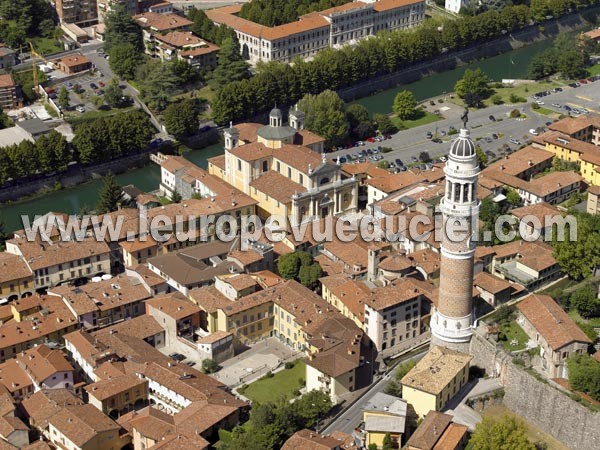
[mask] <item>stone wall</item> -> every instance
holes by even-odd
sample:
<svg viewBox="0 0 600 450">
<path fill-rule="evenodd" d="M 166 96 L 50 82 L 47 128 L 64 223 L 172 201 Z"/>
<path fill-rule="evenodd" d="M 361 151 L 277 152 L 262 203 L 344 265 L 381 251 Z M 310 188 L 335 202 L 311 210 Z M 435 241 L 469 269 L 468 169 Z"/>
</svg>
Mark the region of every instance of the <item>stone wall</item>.
<svg viewBox="0 0 600 450">
<path fill-rule="evenodd" d="M 546 383 L 540 381 L 530 374 L 513 364 L 510 357 L 492 343 L 488 341 L 480 334 L 481 329 L 477 330 L 471 342 L 471 353 L 474 357 L 472 364 L 484 368 L 489 375 L 500 376 L 505 392 L 503 402 L 506 407 L 560 441 L 573 450 L 596 450 L 600 448 L 600 413 L 595 413 L 573 400 L 564 393 Z"/>
</svg>

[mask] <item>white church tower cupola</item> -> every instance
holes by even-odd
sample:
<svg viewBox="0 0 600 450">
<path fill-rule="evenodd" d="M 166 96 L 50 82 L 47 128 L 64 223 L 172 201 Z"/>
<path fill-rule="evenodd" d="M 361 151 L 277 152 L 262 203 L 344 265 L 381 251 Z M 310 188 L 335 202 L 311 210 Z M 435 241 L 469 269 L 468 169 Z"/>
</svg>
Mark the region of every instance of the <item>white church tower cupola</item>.
<svg viewBox="0 0 600 450">
<path fill-rule="evenodd" d="M 269 125 L 272 127 L 281 127 L 282 125 L 282 115 L 281 110 L 276 107 L 271 110 L 271 111 L 269 115 Z"/>
<path fill-rule="evenodd" d="M 230 121 L 230 126 L 224 130 L 224 144 L 226 150 L 230 150 L 238 146 L 239 142 L 239 130 L 233 126 Z"/>
<path fill-rule="evenodd" d="M 289 125 L 297 131 L 304 129 L 305 113 L 297 108 L 297 104 L 294 109 L 289 111 Z"/>
<path fill-rule="evenodd" d="M 473 278 L 475 243 L 474 234 L 479 214 L 480 203 L 477 198 L 476 192 L 478 176 L 480 172 L 475 146 L 470 137 L 467 125 L 468 116 L 466 109 L 463 118 L 464 125 L 457 138 L 452 144 L 445 168 L 446 181 L 445 194 L 439 205 L 442 215 L 442 230 L 440 280 L 438 302 L 431 318 L 432 344 L 451 348 L 462 351 L 468 351 L 468 344 L 471 338 L 473 323 Z"/>
</svg>

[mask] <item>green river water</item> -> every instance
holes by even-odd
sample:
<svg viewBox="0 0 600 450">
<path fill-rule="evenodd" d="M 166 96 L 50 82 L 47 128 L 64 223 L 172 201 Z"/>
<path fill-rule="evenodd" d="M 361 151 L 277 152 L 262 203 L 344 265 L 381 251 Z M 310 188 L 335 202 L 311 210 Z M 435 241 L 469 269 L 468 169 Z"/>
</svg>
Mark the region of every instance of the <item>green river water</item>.
<svg viewBox="0 0 600 450">
<path fill-rule="evenodd" d="M 421 100 L 452 91 L 456 81 L 461 78 L 466 69 L 479 67 L 492 79 L 498 81 L 504 78 L 524 78 L 531 57 L 549 47 L 553 41 L 547 40 L 526 47 L 483 60 L 474 62 L 450 71 L 432 75 L 413 83 L 399 86 L 356 101 L 367 107 L 371 113 L 390 113 L 395 93 L 405 89 L 413 91 L 417 99 Z M 94 180 L 87 183 L 47 194 L 33 199 L 0 206 L 0 211 L 6 223 L 6 231 L 13 231 L 22 228 L 21 215 L 33 216 L 51 211 L 73 214 L 78 212 L 84 207 L 93 207 L 96 203 L 98 191 L 102 184 L 102 180 Z M 160 169 L 156 164 L 152 163 L 144 167 L 132 170 L 117 176 L 118 181 L 122 186 L 132 184 L 144 191 L 152 191 L 157 189 L 160 181 Z M 222 153 L 222 146 L 218 144 L 187 153 L 184 156 L 201 167 L 206 168 L 206 159 Z"/>
</svg>

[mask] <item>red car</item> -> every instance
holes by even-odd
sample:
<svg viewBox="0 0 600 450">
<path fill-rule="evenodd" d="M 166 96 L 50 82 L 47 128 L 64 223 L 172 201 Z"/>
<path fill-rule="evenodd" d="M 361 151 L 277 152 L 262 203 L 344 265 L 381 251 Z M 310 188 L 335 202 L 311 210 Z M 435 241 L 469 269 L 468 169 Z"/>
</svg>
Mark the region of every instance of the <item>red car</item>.
<svg viewBox="0 0 600 450">
<path fill-rule="evenodd" d="M 372 143 L 375 142 L 375 139 L 372 137 L 371 137 L 367 139 L 367 143 L 368 142 Z"/>
<path fill-rule="evenodd" d="M 586 84 L 589 82 L 585 79 L 582 79 L 578 81 L 582 84 Z"/>
<path fill-rule="evenodd" d="M 100 83 L 98 83 L 100 87 L 105 87 L 105 83 L 101 81 L 98 82 Z"/>
</svg>

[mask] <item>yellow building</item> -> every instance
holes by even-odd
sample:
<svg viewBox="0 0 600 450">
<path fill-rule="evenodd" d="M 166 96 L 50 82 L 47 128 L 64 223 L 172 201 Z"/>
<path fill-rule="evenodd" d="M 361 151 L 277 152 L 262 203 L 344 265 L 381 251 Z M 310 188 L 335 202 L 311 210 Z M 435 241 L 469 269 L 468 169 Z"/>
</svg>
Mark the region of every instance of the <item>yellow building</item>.
<svg viewBox="0 0 600 450">
<path fill-rule="evenodd" d="M 100 377 L 106 377 L 97 382 L 88 385 L 84 388 L 88 396 L 88 403 L 94 406 L 101 411 L 114 419 L 118 418 L 122 414 L 146 405 L 148 401 L 148 380 L 141 378 L 134 374 L 119 374 L 118 370 L 109 368 L 109 372 L 105 374 L 99 374 Z M 97 373 L 110 364 L 108 363 L 98 368 Z"/>
<path fill-rule="evenodd" d="M 250 196 L 258 202 L 258 212 L 262 217 L 276 216 L 294 225 L 315 219 L 355 211 L 358 203 L 358 183 L 356 179 L 343 174 L 340 165 L 327 160 L 323 151 L 324 139 L 304 129 L 304 113 L 296 110 L 290 111 L 289 126 L 283 125 L 282 112 L 276 108 L 271 111 L 269 125 L 248 123 L 224 129 L 225 149 L 225 156 L 209 159 L 209 173 L 223 178 L 226 182 Z"/>
<path fill-rule="evenodd" d="M 30 295 L 34 292 L 34 287 L 33 274 L 27 265 L 24 259 L 20 256 L 5 252 L 0 252 L 0 300 L 12 301 L 25 296 Z"/>
<path fill-rule="evenodd" d="M 469 367 L 472 356 L 456 351 L 437 346 L 433 346 L 430 350 L 402 380 L 402 398 L 413 407 L 418 417 L 423 418 L 431 411 L 440 411 L 469 380 Z"/>
<path fill-rule="evenodd" d="M 389 434 L 393 443 L 397 444 L 398 448 L 402 448 L 402 437 L 405 433 L 407 410 L 407 403 L 399 398 L 383 393 L 376 393 L 365 406 L 363 410 L 363 416 L 364 428 L 366 433 L 365 446 L 368 447 L 373 444 L 382 449 L 386 434 Z"/>
</svg>

